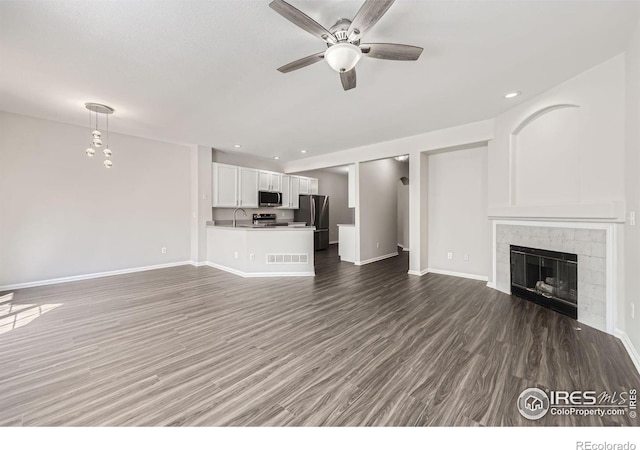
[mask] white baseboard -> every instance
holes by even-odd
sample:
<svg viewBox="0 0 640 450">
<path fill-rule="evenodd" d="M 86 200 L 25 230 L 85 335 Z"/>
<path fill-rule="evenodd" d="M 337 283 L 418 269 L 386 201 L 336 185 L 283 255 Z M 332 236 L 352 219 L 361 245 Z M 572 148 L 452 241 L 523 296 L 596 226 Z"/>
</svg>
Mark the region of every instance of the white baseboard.
<svg viewBox="0 0 640 450">
<path fill-rule="evenodd" d="M 189 263 L 192 263 L 190 264 L 196 267 L 207 266 L 208 266 L 208 263 L 205 261 L 198 262 L 193 260 Z"/>
<path fill-rule="evenodd" d="M 407 273 L 411 275 L 422 276 L 428 273 L 428 269 L 423 269 L 425 270 L 419 271 L 409 270 Z"/>
<path fill-rule="evenodd" d="M 394 252 L 384 255 L 383 255 L 369 259 L 362 261 L 357 261 L 353 263 L 358 266 L 369 264 L 372 263 L 392 257 L 399 256 L 398 252 Z"/>
<path fill-rule="evenodd" d="M 272 277 L 311 277 L 315 276 L 315 272 L 293 272 L 295 273 L 287 272 L 255 272 L 249 273 L 211 262 L 208 262 L 203 265 L 205 265 L 237 275 L 246 278 L 250 278 L 257 277 L 255 278 Z"/>
<path fill-rule="evenodd" d="M 427 271 L 429 273 L 433 273 L 442 275 L 453 276 L 457 277 L 470 279 L 484 281 L 488 281 L 488 277 L 479 275 L 463 273 L 432 268 L 428 268 Z"/>
<path fill-rule="evenodd" d="M 624 346 L 632 361 L 635 366 L 636 370 L 640 373 L 640 354 L 633 344 L 630 340 L 627 334 L 622 330 L 615 328 L 615 336 L 619 338 Z"/>
<path fill-rule="evenodd" d="M 407 252 L 410 250 L 408 246 L 406 246 L 403 244 L 398 243 L 397 246 L 403 249 L 402 250 L 402 251 L 406 251 Z"/>
<path fill-rule="evenodd" d="M 3 291 L 19 289 L 56 284 L 106 277 L 111 276 L 138 272 L 187 265 L 193 265 L 194 261 L 180 261 L 178 262 L 168 263 L 155 265 L 110 271 L 65 277 L 22 283 L 0 286 L 0 291 Z"/>
<path fill-rule="evenodd" d="M 487 287 L 494 289 L 497 289 L 495 282 L 492 282 L 488 281 L 487 283 Z"/>
<path fill-rule="evenodd" d="M 337 244 L 340 242 L 336 240 L 337 241 L 329 241 L 330 246 L 331 245 L 333 244 Z"/>
</svg>

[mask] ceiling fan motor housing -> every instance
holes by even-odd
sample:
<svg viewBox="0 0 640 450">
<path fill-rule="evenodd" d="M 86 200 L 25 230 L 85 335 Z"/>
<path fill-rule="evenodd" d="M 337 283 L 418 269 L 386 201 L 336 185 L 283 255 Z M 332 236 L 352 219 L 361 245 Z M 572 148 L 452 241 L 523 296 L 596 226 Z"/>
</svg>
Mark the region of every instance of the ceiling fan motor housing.
<svg viewBox="0 0 640 450">
<path fill-rule="evenodd" d="M 331 27 L 330 32 L 335 38 L 337 42 L 347 42 L 349 37 L 348 32 L 349 27 L 351 24 L 351 20 L 343 18 L 340 19 Z"/>
</svg>

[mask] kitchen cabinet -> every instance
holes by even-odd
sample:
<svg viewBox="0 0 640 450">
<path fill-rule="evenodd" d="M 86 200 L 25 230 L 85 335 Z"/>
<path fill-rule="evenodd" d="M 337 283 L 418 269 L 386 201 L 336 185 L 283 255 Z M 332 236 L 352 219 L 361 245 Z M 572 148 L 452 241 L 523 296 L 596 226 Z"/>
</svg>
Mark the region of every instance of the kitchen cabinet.
<svg viewBox="0 0 640 450">
<path fill-rule="evenodd" d="M 282 202 L 282 206 L 278 209 L 291 209 L 290 180 L 290 175 L 281 175 L 281 184 Z"/>
<path fill-rule="evenodd" d="M 282 184 L 282 174 L 266 171 L 259 171 L 259 190 L 264 191 L 281 192 Z"/>
<path fill-rule="evenodd" d="M 309 178 L 304 177 L 300 177 L 300 195 L 309 195 L 310 193 L 309 184 Z"/>
<path fill-rule="evenodd" d="M 224 164 L 213 163 L 212 172 L 212 206 L 217 207 L 236 207 L 238 202 L 238 167 Z"/>
<path fill-rule="evenodd" d="M 349 165 L 348 168 L 348 208 L 356 208 L 356 195 L 355 191 L 356 191 L 355 169 L 355 165 Z"/>
<path fill-rule="evenodd" d="M 269 171 L 236 166 L 218 163 L 212 163 L 212 206 L 219 208 L 233 208 L 238 207 L 255 208 L 259 207 L 258 191 L 282 192 L 282 206 L 278 209 L 299 209 L 299 195 L 314 195 L 319 193 L 318 179 L 285 174 Z"/>
<path fill-rule="evenodd" d="M 300 182 L 300 177 L 296 176 L 290 176 L 290 191 L 291 209 L 299 209 Z"/>
<path fill-rule="evenodd" d="M 309 181 L 309 193 L 313 195 L 317 195 L 318 193 L 318 179 L 312 178 L 310 178 Z"/>
<path fill-rule="evenodd" d="M 253 208 L 258 208 L 258 170 L 242 167 L 238 167 L 238 206 Z"/>
</svg>

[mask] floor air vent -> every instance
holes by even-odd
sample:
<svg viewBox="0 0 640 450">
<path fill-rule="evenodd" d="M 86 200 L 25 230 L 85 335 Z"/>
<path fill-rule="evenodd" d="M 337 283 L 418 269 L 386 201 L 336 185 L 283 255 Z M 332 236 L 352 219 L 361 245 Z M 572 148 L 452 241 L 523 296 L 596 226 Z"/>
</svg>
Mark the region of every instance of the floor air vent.
<svg viewBox="0 0 640 450">
<path fill-rule="evenodd" d="M 309 260 L 308 254 L 266 254 L 266 260 L 267 264 L 307 264 Z"/>
</svg>

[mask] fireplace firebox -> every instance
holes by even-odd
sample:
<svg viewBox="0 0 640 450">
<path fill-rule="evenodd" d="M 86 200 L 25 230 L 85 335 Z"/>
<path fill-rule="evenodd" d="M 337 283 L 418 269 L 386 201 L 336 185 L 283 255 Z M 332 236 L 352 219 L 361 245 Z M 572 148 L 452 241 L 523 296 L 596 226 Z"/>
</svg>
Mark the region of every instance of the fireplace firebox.
<svg viewBox="0 0 640 450">
<path fill-rule="evenodd" d="M 577 254 L 572 254 L 510 245 L 511 276 L 511 290 L 512 294 L 531 301 L 571 317 L 577 320 L 577 277 L 578 269 Z"/>
</svg>

